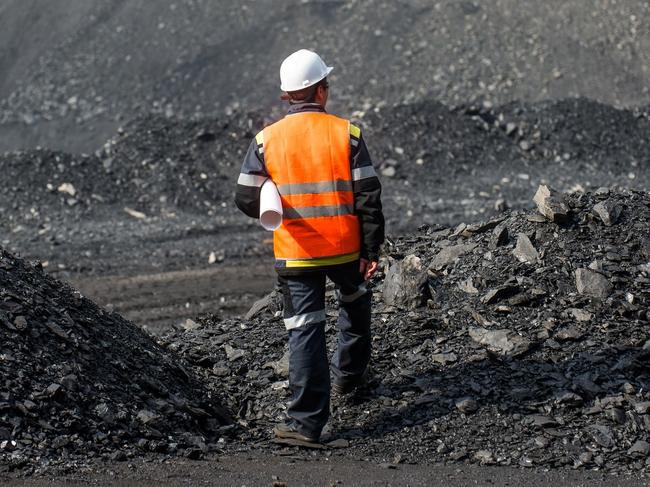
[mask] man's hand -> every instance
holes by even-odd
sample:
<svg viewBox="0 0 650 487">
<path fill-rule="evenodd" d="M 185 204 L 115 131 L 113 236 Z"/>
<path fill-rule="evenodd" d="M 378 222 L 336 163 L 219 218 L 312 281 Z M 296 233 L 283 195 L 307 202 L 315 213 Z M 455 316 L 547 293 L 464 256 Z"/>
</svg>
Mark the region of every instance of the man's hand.
<svg viewBox="0 0 650 487">
<path fill-rule="evenodd" d="M 368 259 L 360 258 L 360 265 L 359 272 L 364 276 L 364 280 L 367 281 L 372 278 L 377 270 L 378 266 L 378 261 L 369 261 Z"/>
</svg>

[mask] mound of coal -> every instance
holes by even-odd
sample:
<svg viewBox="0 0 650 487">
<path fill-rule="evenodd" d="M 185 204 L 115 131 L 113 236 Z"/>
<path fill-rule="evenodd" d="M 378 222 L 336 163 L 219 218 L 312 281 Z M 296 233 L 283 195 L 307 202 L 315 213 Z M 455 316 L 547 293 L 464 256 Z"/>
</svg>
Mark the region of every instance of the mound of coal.
<svg viewBox="0 0 650 487">
<path fill-rule="evenodd" d="M 124 120 L 139 114 L 155 113 L 191 117 L 237 109 L 269 108 L 278 102 L 278 68 L 283 58 L 301 46 L 318 50 L 336 68 L 332 75 L 332 102 L 347 114 L 360 104 L 370 106 L 416 102 L 434 97 L 452 105 L 483 98 L 499 104 L 518 99 L 532 101 L 582 95 L 619 106 L 648 103 L 648 23 L 650 8 L 645 0 L 620 1 L 613 10 L 608 2 L 586 2 L 579 0 L 477 2 L 430 2 L 422 0 L 398 3 L 382 1 L 349 2 L 325 0 L 293 1 L 261 0 L 238 3 L 178 0 L 164 7 L 125 0 L 72 0 L 56 6 L 46 0 L 5 0 L 0 18 L 0 151 L 43 146 L 72 151 L 94 149 Z"/>
<path fill-rule="evenodd" d="M 237 119 L 209 120 L 198 122 L 172 122 L 160 117 L 144 117 L 131 122 L 94 154 L 73 154 L 44 150 L 8 153 L 1 157 L 2 176 L 4 191 L 0 205 L 15 218 L 34 218 L 34 213 L 43 211 L 50 214 L 72 213 L 84 216 L 104 206 L 118 205 L 128 206 L 151 213 L 165 208 L 198 210 L 208 212 L 227 200 L 231 203 L 233 188 L 242 158 L 254 133 L 249 127 L 254 125 L 250 117 L 243 115 Z"/>
<path fill-rule="evenodd" d="M 529 196 L 540 183 L 551 181 L 561 191 L 591 190 L 601 186 L 646 189 L 650 181 L 647 173 L 650 120 L 643 111 L 621 110 L 586 99 L 566 99 L 560 101 L 533 103 L 516 102 L 499 108 L 486 105 L 468 106 L 451 109 L 437 102 L 428 102 L 357 113 L 381 173 L 390 227 L 401 230 L 412 229 L 423 223 L 448 225 L 463 221 L 474 221 L 495 215 L 505 207 L 526 208 L 531 204 Z M 399 210 L 391 215 L 392 207 Z"/>
<path fill-rule="evenodd" d="M 390 227 L 395 231 L 415 228 L 423 223 L 435 224 L 476 220 L 495 214 L 507 206 L 521 208 L 530 205 L 528 194 L 545 181 L 553 181 L 559 190 L 594 189 L 600 186 L 649 187 L 650 122 L 643 112 L 621 110 L 584 99 L 532 104 L 514 103 L 503 107 L 469 106 L 454 110 L 436 101 L 356 112 L 353 119 L 361 125 L 384 185 L 384 205 Z M 238 112 L 221 118 L 187 121 L 148 116 L 131 121 L 92 155 L 76 155 L 42 150 L 11 153 L 0 156 L 1 180 L 0 208 L 7 217 L 1 224 L 11 233 L 19 225 L 47 226 L 49 219 L 68 213 L 73 221 L 105 212 L 106 207 L 130 208 L 151 217 L 179 210 L 245 221 L 233 208 L 234 187 L 243 156 L 253 135 L 270 121 L 257 113 Z"/>
<path fill-rule="evenodd" d="M 372 369 L 375 376 L 369 387 L 348 398 L 334 398 L 330 432 L 340 440 L 331 446 L 348 446 L 342 454 L 393 462 L 459 461 L 528 467 L 584 467 L 618 472 L 650 469 L 650 334 L 648 308 L 650 296 L 650 194 L 623 190 L 563 195 L 541 188 L 535 198 L 540 211 L 511 211 L 487 222 L 447 228 L 426 228 L 388 243 L 382 273 L 376 279 Z M 167 335 L 162 344 L 185 357 L 213 390 L 225 390 L 229 407 L 247 428 L 249 440 L 269 440 L 271 425 L 282 417 L 288 398 L 287 382 L 286 337 L 278 309 L 278 298 L 270 295 L 243 319 L 221 321 L 207 316 L 199 329 Z M 328 313 L 329 349 L 334 348 L 334 316 Z M 330 312 L 334 311 L 334 292 L 329 290 Z"/>
<path fill-rule="evenodd" d="M 107 313 L 66 285 L 47 276 L 42 270 L 0 249 L 0 412 L 0 469 L 93 458 L 125 459 L 136 454 L 150 451 L 197 456 L 207 449 L 207 443 L 228 428 L 229 418 L 225 411 L 175 356 L 160 348 L 142 331 L 116 314 Z"/>
</svg>

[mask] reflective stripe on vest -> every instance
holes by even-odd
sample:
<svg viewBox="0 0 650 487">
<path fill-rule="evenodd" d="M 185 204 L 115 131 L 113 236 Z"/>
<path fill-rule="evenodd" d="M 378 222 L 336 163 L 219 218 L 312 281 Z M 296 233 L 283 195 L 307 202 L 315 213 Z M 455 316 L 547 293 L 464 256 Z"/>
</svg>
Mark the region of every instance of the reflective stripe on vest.
<svg viewBox="0 0 650 487">
<path fill-rule="evenodd" d="M 322 112 L 304 112 L 290 115 L 263 130 L 258 142 L 262 141 L 266 167 L 280 194 L 283 207 L 283 224 L 274 233 L 274 251 L 276 259 L 283 261 L 287 267 L 306 267 L 344 263 L 358 259 L 361 241 L 359 220 L 354 211 L 354 197 L 352 189 L 352 172 L 350 168 L 350 150 L 352 131 L 358 136 L 358 129 L 345 120 Z"/>
</svg>

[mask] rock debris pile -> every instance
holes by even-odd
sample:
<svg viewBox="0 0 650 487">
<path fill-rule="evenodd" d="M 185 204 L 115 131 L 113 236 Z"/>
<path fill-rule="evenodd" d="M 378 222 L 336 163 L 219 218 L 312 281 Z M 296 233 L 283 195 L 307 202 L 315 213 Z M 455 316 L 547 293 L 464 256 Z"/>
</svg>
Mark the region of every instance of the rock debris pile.
<svg viewBox="0 0 650 487">
<path fill-rule="evenodd" d="M 501 107 L 471 106 L 452 108 L 435 101 L 356 112 L 352 119 L 361 126 L 383 183 L 386 215 L 392 231 L 413 230 L 423 223 L 445 223 L 483 219 L 508 207 L 519 208 L 530 205 L 530 192 L 545 181 L 552 181 L 561 191 L 594 189 L 601 185 L 643 188 L 649 184 L 650 122 L 645 111 L 621 110 L 584 99 L 531 103 L 516 102 Z M 0 226 L 13 234 L 18 226 L 35 226 L 46 233 L 64 214 L 72 221 L 113 212 L 134 218 L 161 217 L 180 210 L 230 221 L 245 219 L 233 211 L 234 187 L 245 151 L 254 134 L 268 122 L 258 113 L 241 112 L 193 121 L 169 119 L 152 115 L 135 119 L 123 127 L 96 152 L 89 155 L 37 150 L 0 154 L 3 188 L 0 198 L 0 210 L 5 215 Z"/>
<path fill-rule="evenodd" d="M 117 206 L 121 212 L 124 206 L 146 216 L 157 215 L 166 210 L 182 209 L 212 214 L 226 201 L 231 204 L 233 187 L 249 139 L 253 137 L 253 119 L 248 115 L 243 114 L 236 119 L 225 117 L 221 120 L 204 120 L 200 122 L 172 121 L 152 116 L 136 119 L 124 126 L 94 154 L 71 154 L 47 150 L 31 150 L 0 155 L 0 166 L 3 170 L 4 191 L 0 199 L 0 208 L 6 210 L 11 221 L 30 221 L 68 214 L 78 217 L 101 213 L 101 209 Z"/>
<path fill-rule="evenodd" d="M 563 194 L 541 186 L 535 198 L 538 210 L 509 212 L 489 221 L 450 228 L 428 227 L 388 243 L 382 273 L 375 278 L 373 379 L 369 387 L 348 398 L 334 398 L 329 434 L 338 438 L 332 446 L 346 446 L 345 455 L 371 456 L 383 462 L 467 461 L 484 464 L 604 469 L 608 471 L 650 470 L 650 312 L 650 195 L 641 191 L 600 189 L 591 193 Z M 279 312 L 279 298 L 274 291 L 242 319 L 219 320 L 208 317 L 198 321 L 199 328 L 169 334 L 161 343 L 186 358 L 213 390 L 225 391 L 228 405 L 245 431 L 244 439 L 266 444 L 272 423 L 281 418 L 288 400 L 286 338 Z M 329 290 L 330 351 L 334 345 L 334 292 Z"/>
<path fill-rule="evenodd" d="M 210 443 L 228 430 L 230 421 L 226 412 L 174 355 L 162 349 L 146 334 L 116 314 L 107 313 L 66 285 L 47 276 L 39 266 L 33 266 L 0 249 L 0 471 L 36 464 L 47 465 L 62 461 L 101 459 L 123 460 L 144 452 L 157 452 L 197 457 L 209 448 Z"/>
</svg>

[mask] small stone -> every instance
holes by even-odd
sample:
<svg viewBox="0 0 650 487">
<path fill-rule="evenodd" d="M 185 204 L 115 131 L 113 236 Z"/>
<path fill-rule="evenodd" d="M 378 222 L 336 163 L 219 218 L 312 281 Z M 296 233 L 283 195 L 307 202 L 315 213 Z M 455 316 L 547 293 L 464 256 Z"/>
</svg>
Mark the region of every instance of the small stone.
<svg viewBox="0 0 650 487">
<path fill-rule="evenodd" d="M 572 308 L 567 311 L 579 322 L 586 322 L 591 321 L 592 317 L 593 319 L 593 314 L 587 311 L 580 309 L 574 308 Z"/>
<path fill-rule="evenodd" d="M 455 403 L 455 407 L 461 412 L 465 414 L 470 414 L 476 412 L 479 408 L 478 402 L 474 399 L 469 397 L 463 397 L 465 398 L 458 399 Z"/>
<path fill-rule="evenodd" d="M 447 365 L 447 364 L 456 362 L 458 358 L 456 354 L 452 352 L 447 353 L 443 353 L 433 354 L 431 357 L 433 361 L 442 365 Z"/>
<path fill-rule="evenodd" d="M 57 383 L 53 383 L 47 387 L 43 393 L 49 397 L 53 397 L 57 395 L 62 389 L 61 385 Z"/>
<path fill-rule="evenodd" d="M 151 411 L 147 410 L 140 410 L 137 415 L 137 419 L 144 424 L 150 424 L 156 422 L 160 417 L 159 415 Z"/>
<path fill-rule="evenodd" d="M 220 377 L 225 377 L 229 376 L 231 372 L 229 368 L 218 365 L 215 365 L 212 370 L 212 372 L 215 376 Z"/>
<path fill-rule="evenodd" d="M 557 426 L 557 422 L 552 418 L 548 416 L 542 415 L 533 415 L 528 417 L 528 421 L 534 426 L 542 428 L 551 428 Z"/>
<path fill-rule="evenodd" d="M 28 325 L 27 322 L 26 318 L 23 316 L 18 316 L 14 319 L 13 323 L 17 330 L 21 331 L 26 329 Z"/>
<path fill-rule="evenodd" d="M 430 268 L 437 271 L 442 269 L 452 264 L 462 256 L 472 251 L 477 245 L 473 243 L 466 244 L 461 244 L 448 246 L 443 248 L 435 255 L 431 264 Z"/>
<path fill-rule="evenodd" d="M 68 445 L 71 441 L 69 437 L 65 436 L 57 436 L 52 442 L 52 447 L 55 449 L 59 449 L 64 447 Z"/>
<path fill-rule="evenodd" d="M 468 294 L 478 294 L 478 290 L 474 285 L 473 281 L 471 277 L 468 278 L 458 283 L 458 288 L 464 292 Z"/>
<path fill-rule="evenodd" d="M 526 456 L 522 456 L 519 461 L 519 465 L 522 467 L 526 468 L 530 468 L 534 466 L 534 461 L 528 457 Z"/>
<path fill-rule="evenodd" d="M 528 151 L 532 149 L 532 145 L 529 141 L 525 140 L 521 140 L 519 143 L 519 147 L 524 151 Z"/>
<path fill-rule="evenodd" d="M 507 244 L 509 240 L 509 234 L 507 226 L 505 224 L 501 224 L 493 229 L 488 245 L 488 248 L 492 250 Z"/>
<path fill-rule="evenodd" d="M 600 425 L 592 425 L 586 428 L 590 434 L 595 442 L 601 446 L 606 448 L 610 448 L 614 443 L 614 439 L 612 434 L 612 430 L 608 426 Z"/>
<path fill-rule="evenodd" d="M 638 402 L 634 404 L 634 409 L 636 413 L 641 414 L 647 414 L 650 410 L 650 401 L 645 401 L 643 402 Z"/>
<path fill-rule="evenodd" d="M 474 459 L 478 461 L 483 465 L 491 465 L 495 463 L 495 459 L 493 453 L 487 450 L 478 450 L 474 455 Z"/>
<path fill-rule="evenodd" d="M 109 456 L 109 457 L 112 461 L 116 461 L 120 462 L 125 461 L 127 460 L 127 456 L 126 453 L 121 450 L 119 450 L 112 452 Z"/>
<path fill-rule="evenodd" d="M 467 457 L 468 454 L 466 449 L 462 448 L 459 449 L 454 451 L 448 456 L 454 461 L 458 461 L 463 459 Z"/>
<path fill-rule="evenodd" d="M 577 468 L 591 463 L 593 459 L 593 453 L 591 452 L 582 452 L 574 462 L 574 468 Z"/>
<path fill-rule="evenodd" d="M 30 399 L 25 399 L 23 402 L 23 406 L 29 411 L 35 411 L 37 408 L 38 410 L 38 405 L 33 401 L 28 400 Z"/>
<path fill-rule="evenodd" d="M 211 264 L 220 263 L 224 261 L 225 259 L 225 253 L 222 249 L 221 251 L 215 252 L 214 251 L 209 254 L 208 259 L 208 263 Z"/>
<path fill-rule="evenodd" d="M 415 255 L 411 254 L 406 256 L 403 260 L 392 263 L 386 273 L 382 289 L 384 302 L 388 305 L 402 307 L 408 309 L 412 309 L 420 307 L 424 305 L 430 296 L 430 292 L 428 286 L 428 277 L 427 272 L 423 267 L 421 259 Z"/>
<path fill-rule="evenodd" d="M 469 334 L 472 339 L 478 343 L 486 347 L 491 351 L 502 355 L 515 357 L 528 351 L 531 346 L 531 342 L 527 339 L 519 335 L 513 333 L 506 329 L 494 330 L 490 330 L 479 327 L 469 329 Z"/>
<path fill-rule="evenodd" d="M 506 135 L 510 136 L 514 134 L 517 130 L 518 128 L 517 124 L 512 122 L 508 122 L 506 125 L 505 129 Z"/>
<path fill-rule="evenodd" d="M 575 407 L 581 406 L 584 401 L 582 397 L 577 394 L 570 391 L 562 391 L 555 394 L 555 399 L 558 404 L 560 404 Z"/>
<path fill-rule="evenodd" d="M 58 192 L 67 194 L 73 197 L 77 194 L 77 192 L 74 186 L 70 183 L 62 183 L 57 189 Z"/>
<path fill-rule="evenodd" d="M 124 209 L 125 212 L 134 218 L 139 219 L 141 220 L 146 219 L 147 215 L 139 211 L 126 207 Z"/>
<path fill-rule="evenodd" d="M 606 226 L 611 226 L 615 224 L 620 216 L 621 212 L 621 208 L 613 203 L 608 201 L 598 203 L 593 207 L 593 211 L 600 219 Z"/>
<path fill-rule="evenodd" d="M 548 186 L 544 185 L 540 185 L 533 199 L 537 206 L 538 211 L 549 220 L 555 222 L 561 222 L 566 220 L 569 214 L 569 209 L 564 200 L 562 195 Z"/>
<path fill-rule="evenodd" d="M 494 304 L 498 302 L 511 297 L 517 294 L 521 289 L 517 286 L 511 285 L 505 285 L 495 288 L 491 289 L 481 298 L 481 302 L 485 304 Z"/>
<path fill-rule="evenodd" d="M 263 314 L 264 313 L 268 313 L 273 314 L 281 308 L 282 304 L 282 299 L 281 295 L 278 291 L 274 290 L 255 302 L 253 304 L 245 316 L 245 320 L 250 320 Z"/>
<path fill-rule="evenodd" d="M 650 443 L 642 440 L 637 440 L 633 445 L 626 453 L 631 456 L 643 457 L 647 457 L 650 453 Z"/>
<path fill-rule="evenodd" d="M 227 359 L 232 362 L 241 358 L 246 354 L 243 350 L 237 349 L 227 344 L 225 344 L 223 348 L 224 348 L 226 355 Z"/>
<path fill-rule="evenodd" d="M 503 212 L 509 208 L 509 206 L 507 202 L 504 198 L 497 198 L 494 203 L 493 207 L 495 211 L 499 212 Z"/>
<path fill-rule="evenodd" d="M 600 299 L 604 299 L 608 297 L 612 291 L 612 285 L 607 278 L 598 272 L 585 268 L 580 268 L 575 271 L 576 287 L 579 293 Z"/>
<path fill-rule="evenodd" d="M 533 245 L 528 236 L 520 232 L 517 237 L 517 241 L 515 249 L 513 251 L 513 255 L 521 262 L 531 264 L 535 264 L 539 262 L 539 254 Z"/>
<path fill-rule="evenodd" d="M 289 381 L 287 380 L 281 380 L 283 381 L 278 381 L 271 384 L 271 386 L 270 386 L 272 390 L 285 390 L 289 388 Z"/>
<path fill-rule="evenodd" d="M 345 448 L 349 447 L 349 441 L 345 439 L 340 438 L 327 443 L 327 447 L 334 448 Z"/>
<path fill-rule="evenodd" d="M 618 424 L 624 424 L 626 421 L 626 416 L 624 410 L 617 408 L 606 409 L 605 414 L 607 418 Z"/>
<path fill-rule="evenodd" d="M 634 394 L 636 393 L 636 389 L 634 385 L 630 384 L 629 382 L 625 382 L 621 387 L 621 389 L 624 393 L 629 394 Z"/>
<path fill-rule="evenodd" d="M 278 361 L 271 362 L 266 365 L 270 366 L 274 370 L 275 374 L 281 377 L 288 377 L 289 373 L 289 352 L 288 349 Z"/>
<path fill-rule="evenodd" d="M 70 338 L 67 332 L 57 324 L 51 321 L 48 321 L 45 326 L 53 333 L 63 339 L 67 341 L 70 339 Z"/>
<path fill-rule="evenodd" d="M 199 448 L 189 448 L 184 451 L 183 455 L 187 458 L 191 460 L 198 460 L 202 458 L 203 458 L 203 451 Z"/>
<path fill-rule="evenodd" d="M 554 335 L 555 339 L 561 342 L 566 341 L 574 341 L 578 340 L 582 337 L 582 333 L 577 327 L 573 326 L 568 326 L 560 329 Z"/>
<path fill-rule="evenodd" d="M 191 319 L 186 319 L 186 320 L 182 322 L 181 326 L 184 330 L 189 331 L 195 330 L 201 328 L 201 325 Z"/>
<path fill-rule="evenodd" d="M 548 447 L 550 443 L 549 439 L 543 436 L 537 436 L 534 441 L 535 441 L 535 445 L 540 448 L 544 448 Z"/>
<path fill-rule="evenodd" d="M 448 446 L 443 442 L 441 443 L 440 443 L 436 449 L 437 453 L 442 454 L 449 453 L 450 450 Z"/>
</svg>

